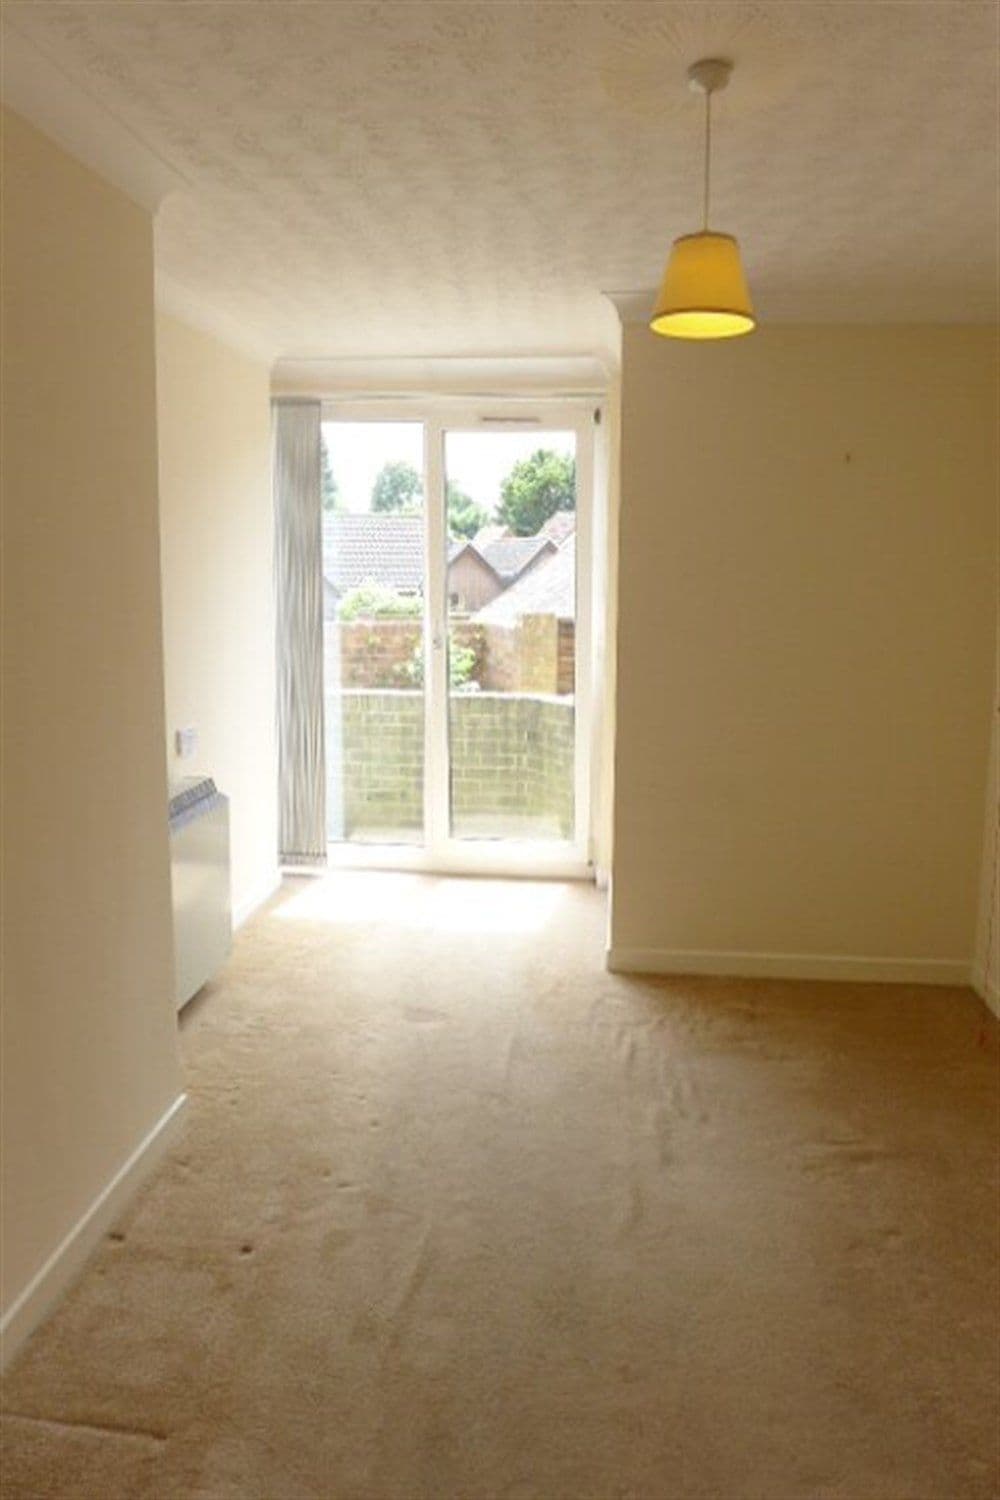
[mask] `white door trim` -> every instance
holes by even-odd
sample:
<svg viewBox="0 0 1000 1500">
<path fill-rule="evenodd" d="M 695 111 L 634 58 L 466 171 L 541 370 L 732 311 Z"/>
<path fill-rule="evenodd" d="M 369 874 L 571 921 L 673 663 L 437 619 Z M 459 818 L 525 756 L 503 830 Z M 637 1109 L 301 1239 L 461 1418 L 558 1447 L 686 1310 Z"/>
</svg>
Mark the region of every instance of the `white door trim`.
<svg viewBox="0 0 1000 1500">
<path fill-rule="evenodd" d="M 439 873 L 592 879 L 593 697 L 593 538 L 595 454 L 594 425 L 602 406 L 591 397 L 487 396 L 433 396 L 417 399 L 367 397 L 324 401 L 323 421 L 422 422 L 424 429 L 424 516 L 426 593 L 423 623 L 425 675 L 424 844 L 330 844 L 328 854 L 330 867 L 420 870 Z M 574 837 L 572 841 L 464 840 L 450 836 L 448 735 L 447 586 L 445 548 L 438 543 L 446 536 L 445 440 L 448 432 L 493 432 L 572 431 L 575 438 L 577 486 L 576 525 L 576 626 L 574 720 Z"/>
</svg>

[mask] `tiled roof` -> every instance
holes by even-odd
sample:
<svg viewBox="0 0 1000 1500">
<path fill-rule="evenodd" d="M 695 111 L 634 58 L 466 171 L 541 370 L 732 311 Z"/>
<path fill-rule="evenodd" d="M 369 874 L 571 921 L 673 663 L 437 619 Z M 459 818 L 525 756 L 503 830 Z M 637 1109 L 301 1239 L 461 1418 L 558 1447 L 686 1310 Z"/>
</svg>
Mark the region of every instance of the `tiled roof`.
<svg viewBox="0 0 1000 1500">
<path fill-rule="evenodd" d="M 575 531 L 575 512 L 571 510 L 561 510 L 555 512 L 544 524 L 541 529 L 541 534 L 550 538 L 558 545 L 562 545 Z"/>
<path fill-rule="evenodd" d="M 424 563 L 424 521 L 421 515 L 335 513 L 323 516 L 323 576 L 339 595 L 369 580 L 404 591 L 420 591 L 423 585 Z"/>
<path fill-rule="evenodd" d="M 524 614 L 553 614 L 559 619 L 573 619 L 575 615 L 575 536 L 570 536 L 563 546 L 544 558 L 472 617 L 477 622 L 512 625 Z"/>
<path fill-rule="evenodd" d="M 424 521 L 423 516 L 369 513 L 336 513 L 323 515 L 323 576 L 338 596 L 368 580 L 403 591 L 422 591 L 424 571 Z M 476 552 L 489 564 L 505 587 L 512 584 L 544 554 L 556 552 L 556 543 L 544 534 L 528 537 L 500 537 L 485 543 L 449 541 L 448 562 L 467 546 Z"/>
<path fill-rule="evenodd" d="M 502 537 L 477 547 L 483 557 L 487 560 L 504 583 L 509 585 L 522 574 L 543 551 L 555 551 L 555 543 L 545 536 L 537 535 L 528 537 Z"/>
<path fill-rule="evenodd" d="M 472 539 L 480 550 L 488 543 L 500 538 L 511 535 L 509 529 L 504 525 L 495 521 L 491 521 L 480 527 Z"/>
<path fill-rule="evenodd" d="M 456 538 L 449 538 L 448 544 L 447 559 L 449 564 L 455 560 L 459 553 L 470 547 L 474 550 L 478 550 L 474 543 L 460 537 Z"/>
</svg>

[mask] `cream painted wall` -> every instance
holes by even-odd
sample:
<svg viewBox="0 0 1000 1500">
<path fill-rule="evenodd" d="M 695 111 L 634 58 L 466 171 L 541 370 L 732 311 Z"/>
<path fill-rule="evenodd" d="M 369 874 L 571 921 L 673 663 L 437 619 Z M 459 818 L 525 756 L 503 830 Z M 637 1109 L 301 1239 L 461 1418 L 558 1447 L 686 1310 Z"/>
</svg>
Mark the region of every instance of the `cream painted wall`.
<svg viewBox="0 0 1000 1500">
<path fill-rule="evenodd" d="M 618 596 L 618 535 L 620 504 L 620 484 L 621 382 L 617 370 L 609 382 L 604 411 L 603 433 L 595 446 L 593 635 L 595 672 L 593 694 L 592 800 L 593 826 L 592 854 L 598 886 L 605 888 L 610 880 L 613 842 L 615 715 L 615 678 Z"/>
<path fill-rule="evenodd" d="M 270 893 L 277 881 L 277 818 L 272 550 L 273 525 L 270 486 L 270 397 L 268 368 L 174 319 L 162 316 L 157 319 L 157 353 L 167 750 L 170 775 L 211 774 L 230 799 L 233 909 L 238 918 Z M 191 724 L 199 729 L 198 756 L 183 761 L 175 755 L 174 730 Z"/>
<path fill-rule="evenodd" d="M 152 224 L 150 215 L 7 111 L 3 116 L 3 874 L 3 1308 L 12 1304 L 177 1098 L 181 1085 L 172 997 L 172 941 L 166 816 L 157 503 Z"/>
<path fill-rule="evenodd" d="M 772 327 L 724 345 L 679 345 L 630 326 L 624 336 L 617 718 L 611 963 L 625 967 L 796 971 L 787 955 L 820 956 L 817 972 L 839 972 L 825 960 L 856 957 L 888 960 L 887 977 L 953 978 L 969 972 L 978 897 L 997 591 L 995 331 L 960 327 Z"/>
</svg>

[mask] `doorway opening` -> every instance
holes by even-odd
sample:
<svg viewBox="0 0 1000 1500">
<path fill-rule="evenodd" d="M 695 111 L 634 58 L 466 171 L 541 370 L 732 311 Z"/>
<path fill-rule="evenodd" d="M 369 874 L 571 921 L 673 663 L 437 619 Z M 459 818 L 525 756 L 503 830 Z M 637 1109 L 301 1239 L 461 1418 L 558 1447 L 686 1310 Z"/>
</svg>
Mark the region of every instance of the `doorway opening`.
<svg viewBox="0 0 1000 1500">
<path fill-rule="evenodd" d="M 591 404 L 518 403 L 516 411 L 486 411 L 453 402 L 434 408 L 387 410 L 384 401 L 324 407 L 323 488 L 324 709 L 330 862 L 507 873 L 584 874 L 589 864 L 590 529 L 594 411 Z"/>
</svg>

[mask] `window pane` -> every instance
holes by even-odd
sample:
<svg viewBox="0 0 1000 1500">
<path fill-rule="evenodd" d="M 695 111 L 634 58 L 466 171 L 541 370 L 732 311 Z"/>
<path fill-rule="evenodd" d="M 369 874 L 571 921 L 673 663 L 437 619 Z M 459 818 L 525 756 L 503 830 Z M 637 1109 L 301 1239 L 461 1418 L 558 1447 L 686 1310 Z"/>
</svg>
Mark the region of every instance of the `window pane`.
<svg viewBox="0 0 1000 1500">
<path fill-rule="evenodd" d="M 323 424 L 323 522 L 325 713 L 328 836 L 331 842 L 416 843 L 423 842 L 424 712 L 423 616 L 424 608 L 424 565 L 423 428 L 421 423 L 327 422 Z"/>
<path fill-rule="evenodd" d="M 450 827 L 455 838 L 571 840 L 574 836 L 576 541 L 575 439 L 573 433 L 452 433 L 446 436 L 448 560 Z"/>
</svg>

